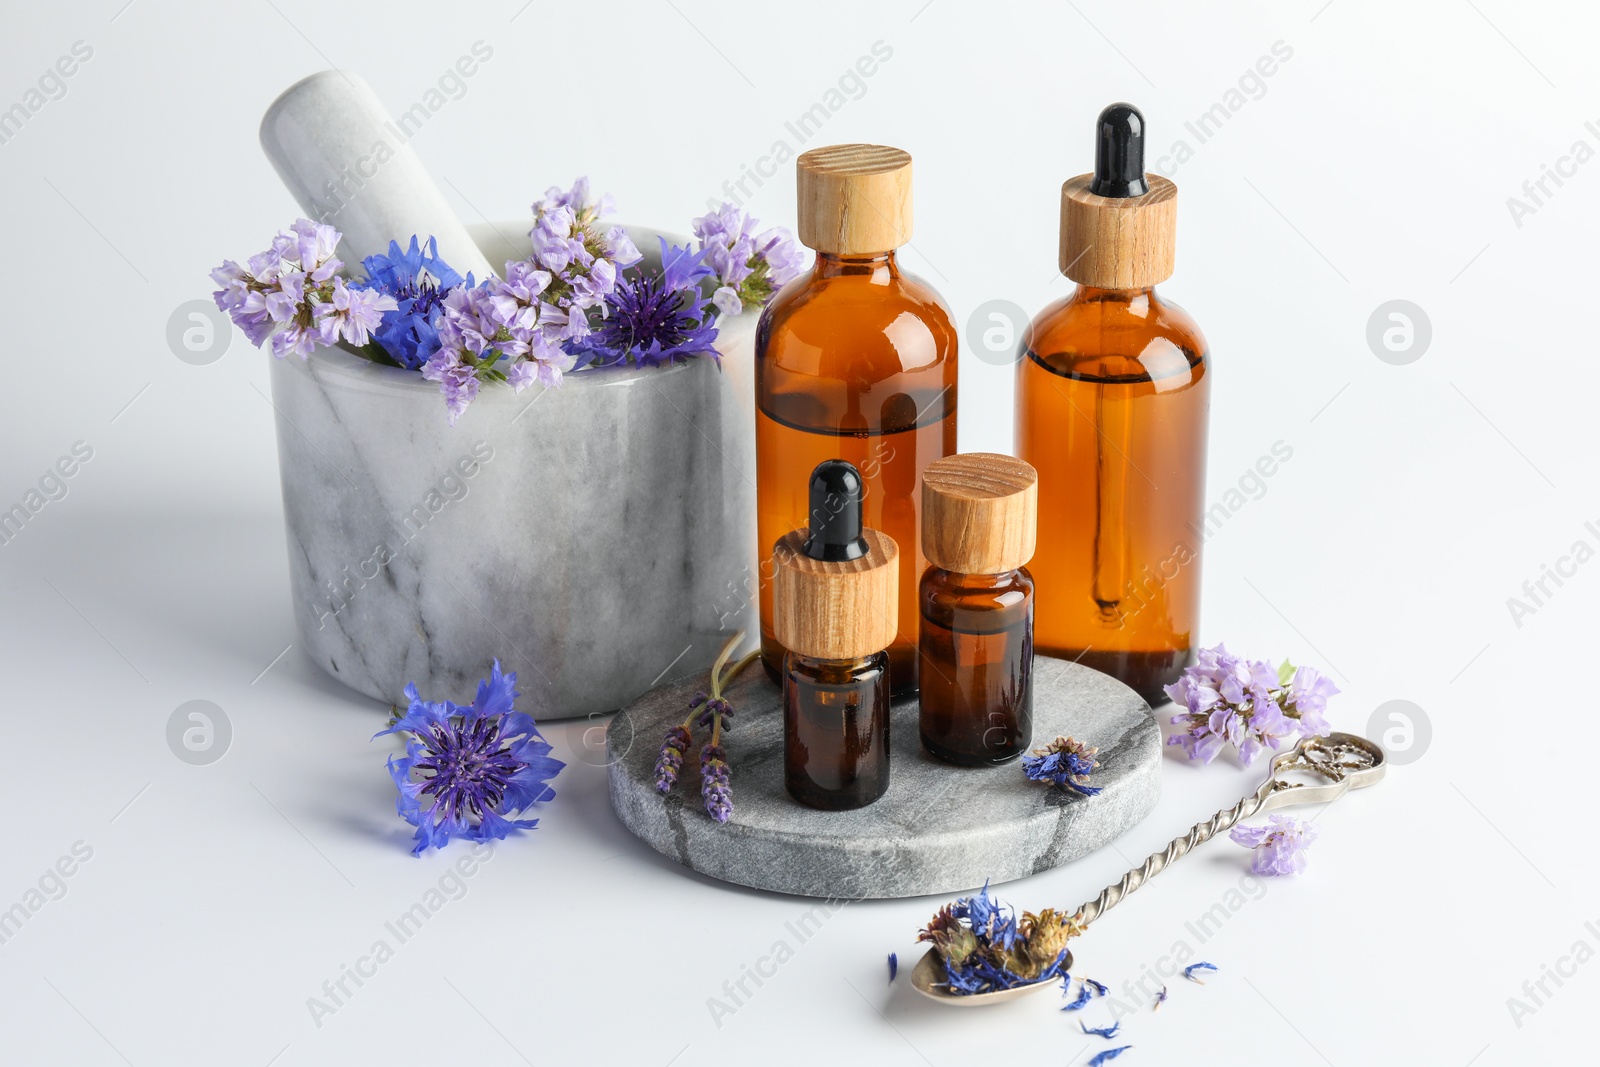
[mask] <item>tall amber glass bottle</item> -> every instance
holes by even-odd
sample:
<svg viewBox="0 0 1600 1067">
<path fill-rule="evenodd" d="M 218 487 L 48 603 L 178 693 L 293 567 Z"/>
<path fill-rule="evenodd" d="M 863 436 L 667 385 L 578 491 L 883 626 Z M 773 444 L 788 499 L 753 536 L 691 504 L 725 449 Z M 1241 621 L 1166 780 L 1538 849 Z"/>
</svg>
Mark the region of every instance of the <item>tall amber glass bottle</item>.
<svg viewBox="0 0 1600 1067">
<path fill-rule="evenodd" d="M 1113 104 L 1099 118 L 1095 172 L 1071 179 L 1063 186 L 1060 265 L 1077 289 L 1036 316 L 1023 341 L 1017 381 L 1016 452 L 1039 472 L 1038 550 L 1030 565 L 1037 587 L 1036 641 L 1039 652 L 1070 658 L 1113 674 L 1154 704 L 1193 658 L 1200 603 L 1200 554 L 1210 378 L 1206 343 L 1192 318 L 1153 289 L 1173 271 L 1176 186 L 1143 170 L 1144 117 L 1129 104 Z"/>
<path fill-rule="evenodd" d="M 911 158 L 905 151 L 874 145 L 840 145 L 808 151 L 797 159 L 799 239 L 818 253 L 812 271 L 784 287 L 763 313 L 756 339 L 758 529 L 763 555 L 760 579 L 763 661 L 777 679 L 785 649 L 773 629 L 771 546 L 788 531 L 811 524 L 805 488 L 810 472 L 823 460 L 839 458 L 852 462 L 865 480 L 865 522 L 901 545 L 897 635 L 888 650 L 893 688 L 899 694 L 917 688 L 917 585 L 925 562 L 918 547 L 920 475 L 927 463 L 956 451 L 957 335 L 946 307 L 933 289 L 900 268 L 895 251 L 911 237 Z"/>
</svg>

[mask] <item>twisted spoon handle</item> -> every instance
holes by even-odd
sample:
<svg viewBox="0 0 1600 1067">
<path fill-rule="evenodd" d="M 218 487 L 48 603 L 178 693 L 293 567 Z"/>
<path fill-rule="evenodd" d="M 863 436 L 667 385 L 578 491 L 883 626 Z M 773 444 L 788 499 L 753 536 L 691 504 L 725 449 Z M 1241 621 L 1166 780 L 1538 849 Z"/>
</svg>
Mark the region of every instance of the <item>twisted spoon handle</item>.
<svg viewBox="0 0 1600 1067">
<path fill-rule="evenodd" d="M 1151 855 L 1139 866 L 1129 871 L 1117 882 L 1105 888 L 1095 900 L 1081 905 L 1074 918 L 1079 927 L 1086 926 L 1179 858 L 1197 846 L 1259 811 L 1278 783 L 1270 776 L 1256 792 L 1243 798 L 1231 808 L 1217 813 L 1211 819 L 1197 824 L 1185 835 L 1172 840 L 1163 850 Z"/>
</svg>

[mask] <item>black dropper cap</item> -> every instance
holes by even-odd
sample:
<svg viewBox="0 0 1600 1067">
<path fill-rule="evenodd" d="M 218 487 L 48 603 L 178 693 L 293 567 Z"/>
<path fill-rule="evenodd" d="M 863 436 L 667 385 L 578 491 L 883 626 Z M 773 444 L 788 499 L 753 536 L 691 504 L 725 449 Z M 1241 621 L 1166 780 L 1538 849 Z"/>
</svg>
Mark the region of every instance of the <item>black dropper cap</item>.
<svg viewBox="0 0 1600 1067">
<path fill-rule="evenodd" d="M 1149 191 L 1145 176 L 1144 157 L 1145 122 L 1141 112 L 1129 103 L 1112 103 L 1101 112 L 1097 121 L 1094 177 L 1089 192 L 1108 198 L 1129 198 L 1143 195 Z"/>
<path fill-rule="evenodd" d="M 863 536 L 862 502 L 864 482 L 857 468 L 840 458 L 822 462 L 814 469 L 809 482 L 810 532 L 803 546 L 804 553 L 812 559 L 829 562 L 844 562 L 858 559 L 867 554 L 869 547 Z"/>
</svg>

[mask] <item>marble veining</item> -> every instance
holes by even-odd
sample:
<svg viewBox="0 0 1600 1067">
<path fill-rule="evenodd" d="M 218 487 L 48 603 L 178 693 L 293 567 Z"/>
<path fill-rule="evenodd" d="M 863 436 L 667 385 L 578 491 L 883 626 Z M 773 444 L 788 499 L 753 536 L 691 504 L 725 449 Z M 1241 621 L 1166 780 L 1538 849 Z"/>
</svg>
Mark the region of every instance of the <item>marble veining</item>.
<svg viewBox="0 0 1600 1067">
<path fill-rule="evenodd" d="M 1133 691 L 1105 674 L 1062 660 L 1039 656 L 1035 668 L 1035 748 L 1064 733 L 1100 747 L 1097 797 L 1078 797 L 1026 780 L 1017 761 L 990 768 L 954 768 L 934 760 L 919 748 L 916 698 L 897 700 L 892 711 L 891 784 L 883 799 L 857 812 L 818 812 L 795 804 L 783 790 L 780 691 L 758 667 L 746 671 L 730 690 L 735 722 L 724 742 L 732 767 L 734 815 L 726 825 L 715 825 L 699 804 L 698 735 L 677 788 L 664 798 L 654 790 L 654 765 L 665 730 L 683 719 L 691 696 L 708 685 L 705 672 L 654 689 L 614 718 L 607 733 L 611 804 L 624 825 L 649 846 L 697 872 L 742 885 L 808 896 L 855 899 L 959 892 L 1048 870 L 1101 847 L 1147 816 L 1160 796 L 1161 733 L 1147 704 Z"/>
</svg>

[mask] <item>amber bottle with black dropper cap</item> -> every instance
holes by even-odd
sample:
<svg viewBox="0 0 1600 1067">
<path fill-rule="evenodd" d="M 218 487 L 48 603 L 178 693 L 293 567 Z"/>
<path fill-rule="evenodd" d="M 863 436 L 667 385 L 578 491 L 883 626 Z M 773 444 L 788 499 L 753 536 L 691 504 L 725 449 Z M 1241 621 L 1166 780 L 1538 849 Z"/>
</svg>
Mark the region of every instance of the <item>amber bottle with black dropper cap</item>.
<svg viewBox="0 0 1600 1067">
<path fill-rule="evenodd" d="M 838 457 L 853 462 L 865 481 L 865 524 L 891 536 L 902 550 L 897 636 L 888 648 L 896 693 L 914 690 L 917 684 L 917 586 L 924 564 L 918 547 L 920 474 L 928 463 L 956 451 L 957 334 L 944 303 L 930 286 L 900 268 L 897 250 L 911 239 L 911 156 L 898 148 L 849 143 L 810 150 L 797 159 L 798 236 L 817 253 L 813 270 L 780 290 L 763 313 L 756 336 L 755 371 L 757 410 L 756 454 L 759 543 L 766 550 L 787 531 L 807 524 L 806 478 L 819 461 Z M 785 649 L 773 629 L 772 563 L 763 557 L 760 578 L 763 660 L 776 679 Z"/>
<path fill-rule="evenodd" d="M 1153 289 L 1173 273 L 1176 191 L 1172 181 L 1144 173 L 1144 118 L 1133 105 L 1116 103 L 1103 110 L 1098 119 L 1094 173 L 1073 178 L 1062 186 L 1060 269 L 1078 288 L 1034 318 L 1023 340 L 1016 392 L 1016 454 L 1039 471 L 1038 550 L 1030 565 L 1038 593 L 1035 632 L 1038 652 L 1071 658 L 1116 676 L 1154 705 L 1192 660 L 1199 618 L 1200 555 L 1210 378 L 1206 343 L 1192 318 Z"/>
<path fill-rule="evenodd" d="M 782 670 L 786 789 L 795 800 L 810 807 L 832 810 L 860 808 L 878 799 L 889 787 L 891 662 L 884 649 L 896 638 L 899 551 L 892 537 L 862 526 L 864 482 L 861 473 L 847 461 L 831 460 L 818 465 L 807 484 L 813 523 L 780 538 L 774 546 L 774 629 L 786 649 Z"/>
</svg>

